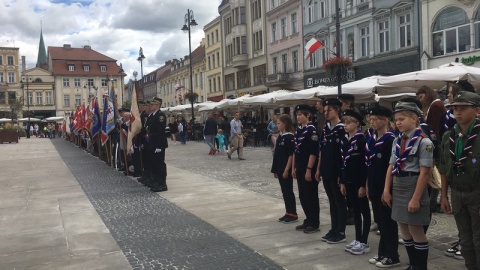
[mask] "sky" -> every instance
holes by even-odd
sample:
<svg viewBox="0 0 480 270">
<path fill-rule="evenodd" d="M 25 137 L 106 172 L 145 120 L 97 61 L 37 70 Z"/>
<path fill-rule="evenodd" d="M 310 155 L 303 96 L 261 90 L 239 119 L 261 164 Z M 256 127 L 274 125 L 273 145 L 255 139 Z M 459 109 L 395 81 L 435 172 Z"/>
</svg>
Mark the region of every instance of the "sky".
<svg viewBox="0 0 480 270">
<path fill-rule="evenodd" d="M 40 32 L 42 28 L 46 50 L 50 46 L 60 47 L 64 44 L 69 44 L 73 47 L 78 48 L 89 45 L 95 50 L 105 55 L 117 60 L 117 64 L 122 64 L 124 70 L 127 75 L 126 80 L 133 79 L 133 72 L 137 71 L 140 79 L 140 62 L 136 60 L 141 46 L 145 57 L 143 63 L 143 71 L 144 75 L 160 67 L 168 60 L 182 58 L 188 54 L 188 36 L 181 29 L 185 22 L 185 15 L 188 9 L 193 10 L 195 20 L 199 25 L 191 30 L 192 46 L 192 51 L 197 47 L 204 36 L 203 27 L 218 16 L 218 6 L 222 0 L 82 0 L 78 1 L 66 0 L 0 0 L 0 47 L 16 47 L 20 49 L 20 56 L 26 56 L 27 69 L 35 67 L 38 51 Z"/>
</svg>

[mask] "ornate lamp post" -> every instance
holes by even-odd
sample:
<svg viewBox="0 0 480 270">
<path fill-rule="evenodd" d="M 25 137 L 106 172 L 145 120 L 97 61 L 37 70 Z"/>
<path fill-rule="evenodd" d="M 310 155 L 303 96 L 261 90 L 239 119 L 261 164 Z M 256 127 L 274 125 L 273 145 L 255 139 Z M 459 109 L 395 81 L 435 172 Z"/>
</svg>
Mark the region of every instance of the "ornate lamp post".
<svg viewBox="0 0 480 270">
<path fill-rule="evenodd" d="M 98 91 L 98 87 L 97 87 L 93 85 L 89 85 L 91 84 L 87 83 L 84 85 L 84 89 L 87 89 L 88 87 L 88 102 L 90 102 L 93 97 L 93 96 L 97 97 Z M 91 89 L 92 87 L 95 91 L 95 95 L 94 96 L 92 92 L 91 93 Z"/>
<path fill-rule="evenodd" d="M 28 75 L 24 75 L 22 78 L 22 82 L 26 82 L 27 103 L 27 108 L 28 122 L 27 126 L 26 137 L 27 139 L 30 138 L 30 125 L 31 125 L 30 121 L 31 113 L 29 108 L 30 104 L 29 87 L 29 82 L 33 79 Z M 12 117 L 13 119 L 13 116 Z"/>
<path fill-rule="evenodd" d="M 186 14 L 185 15 L 185 23 L 182 28 L 181 30 L 182 30 L 186 33 L 188 33 L 189 45 L 189 58 L 190 80 L 190 95 L 189 99 L 191 104 L 191 110 L 192 116 L 191 123 L 193 124 L 195 119 L 194 116 L 194 105 L 195 97 L 193 93 L 193 75 L 192 66 L 191 45 L 191 27 L 194 27 L 198 25 L 195 20 L 193 10 L 188 9 Z"/>
<path fill-rule="evenodd" d="M 336 48 L 336 57 L 340 57 L 341 52 L 340 47 L 340 15 L 339 0 L 335 0 L 335 10 L 336 18 L 335 22 L 336 30 L 336 39 L 337 43 Z M 338 90 L 338 95 L 342 94 L 342 92 L 341 73 L 343 69 L 337 68 L 337 73 L 336 71 Z"/>
<path fill-rule="evenodd" d="M 140 47 L 139 54 L 139 58 L 138 56 L 137 60 L 140 61 L 141 65 L 141 79 L 142 95 L 142 99 L 145 100 L 144 90 L 143 83 L 143 59 L 145 59 L 145 56 L 144 56 L 142 47 Z M 136 76 L 135 77 L 136 79 Z"/>
</svg>

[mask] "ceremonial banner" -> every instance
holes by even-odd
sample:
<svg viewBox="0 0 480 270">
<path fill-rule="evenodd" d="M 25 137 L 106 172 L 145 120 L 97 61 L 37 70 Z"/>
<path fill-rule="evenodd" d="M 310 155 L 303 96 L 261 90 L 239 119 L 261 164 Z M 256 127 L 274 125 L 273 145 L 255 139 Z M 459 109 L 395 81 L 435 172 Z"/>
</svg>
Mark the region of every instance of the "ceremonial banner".
<svg viewBox="0 0 480 270">
<path fill-rule="evenodd" d="M 103 113 L 102 130 L 101 139 L 102 147 L 108 140 L 108 136 L 111 131 L 115 128 L 116 113 L 116 109 L 114 103 L 114 96 L 115 98 L 113 87 L 110 91 L 109 96 L 105 96 L 104 99 L 104 109 Z"/>
<path fill-rule="evenodd" d="M 101 129 L 100 114 L 99 110 L 98 99 L 95 97 L 92 101 L 92 118 L 91 133 L 91 137 L 94 138 L 97 136 Z"/>
<path fill-rule="evenodd" d="M 131 154 L 132 142 L 133 144 L 133 139 L 136 135 L 140 133 L 142 126 L 140 115 L 140 113 L 138 107 L 136 92 L 135 87 L 133 88 L 132 94 L 131 111 L 130 109 L 131 114 L 130 121 L 128 136 L 127 143 L 127 152 Z"/>
</svg>

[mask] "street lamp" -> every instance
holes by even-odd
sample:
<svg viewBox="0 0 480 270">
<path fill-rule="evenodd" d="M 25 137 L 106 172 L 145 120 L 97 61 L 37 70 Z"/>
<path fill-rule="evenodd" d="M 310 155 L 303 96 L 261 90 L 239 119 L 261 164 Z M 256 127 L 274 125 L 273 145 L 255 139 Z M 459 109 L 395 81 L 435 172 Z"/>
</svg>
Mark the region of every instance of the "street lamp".
<svg viewBox="0 0 480 270">
<path fill-rule="evenodd" d="M 145 59 L 145 56 L 144 56 L 142 47 L 140 47 L 139 54 L 139 58 L 138 56 L 137 60 L 140 61 L 141 65 L 141 79 L 142 85 L 141 83 L 142 89 L 142 99 L 146 100 L 145 99 L 143 83 L 143 59 Z"/>
<path fill-rule="evenodd" d="M 336 30 L 336 43 L 337 41 L 336 50 L 336 57 L 340 57 L 341 50 L 340 49 L 340 15 L 339 0 L 335 0 L 335 4 L 336 18 L 335 22 Z M 342 70 L 341 68 L 337 68 L 337 72 L 336 76 L 337 76 L 338 95 L 342 94 L 342 90 L 341 75 Z"/>
<path fill-rule="evenodd" d="M 195 20 L 193 10 L 188 9 L 186 14 L 185 15 L 185 23 L 182 28 L 181 30 L 182 30 L 186 33 L 188 33 L 189 45 L 189 58 L 190 80 L 190 95 L 189 99 L 191 104 L 191 110 L 192 116 L 191 123 L 193 124 L 195 119 L 194 116 L 194 105 L 195 97 L 193 93 L 193 75 L 192 66 L 191 45 L 191 27 L 194 27 L 198 25 Z"/>
<path fill-rule="evenodd" d="M 31 81 L 31 77 L 28 76 L 30 75 L 24 75 L 24 77 L 22 77 L 22 82 L 26 82 L 27 103 L 27 109 L 28 121 L 26 133 L 26 137 L 27 139 L 30 138 L 30 125 L 31 125 L 30 121 L 31 113 L 29 109 L 30 104 L 29 87 L 29 82 Z"/>
</svg>

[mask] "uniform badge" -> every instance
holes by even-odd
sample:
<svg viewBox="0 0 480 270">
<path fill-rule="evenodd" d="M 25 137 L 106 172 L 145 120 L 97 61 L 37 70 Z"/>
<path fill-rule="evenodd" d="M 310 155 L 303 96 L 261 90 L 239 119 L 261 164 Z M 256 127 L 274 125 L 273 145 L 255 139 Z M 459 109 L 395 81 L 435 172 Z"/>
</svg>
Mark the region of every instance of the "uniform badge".
<svg viewBox="0 0 480 270">
<path fill-rule="evenodd" d="M 358 150 L 358 146 L 356 145 L 354 145 L 354 150 Z"/>
<path fill-rule="evenodd" d="M 380 153 L 378 153 L 377 155 L 377 159 L 378 157 L 379 159 L 382 158 L 382 154 Z"/>
<path fill-rule="evenodd" d="M 411 156 L 410 155 L 407 159 L 408 162 L 413 162 L 413 159 L 415 159 Z"/>
<path fill-rule="evenodd" d="M 164 122 L 164 120 L 165 120 L 163 116 L 160 116 L 159 119 L 160 122 Z"/>
<path fill-rule="evenodd" d="M 338 137 L 336 140 L 337 144 L 340 140 Z"/>
<path fill-rule="evenodd" d="M 427 152 L 432 152 L 433 150 L 433 146 L 431 145 L 427 145 L 425 149 Z"/>
<path fill-rule="evenodd" d="M 472 158 L 471 161 L 472 164 L 476 164 L 477 163 L 477 159 L 476 158 Z"/>
<path fill-rule="evenodd" d="M 283 141 L 279 144 L 283 146 L 285 143 Z"/>
<path fill-rule="evenodd" d="M 316 135 L 312 135 L 311 139 L 314 141 L 318 141 L 318 136 Z"/>
</svg>

